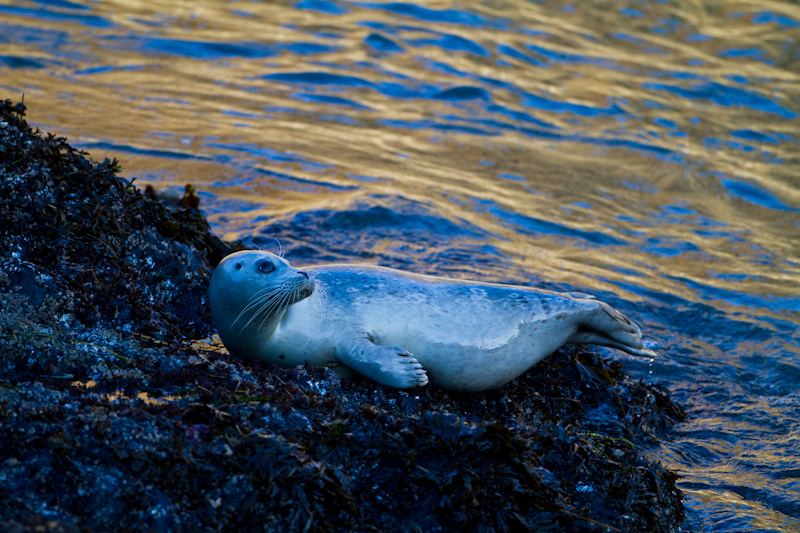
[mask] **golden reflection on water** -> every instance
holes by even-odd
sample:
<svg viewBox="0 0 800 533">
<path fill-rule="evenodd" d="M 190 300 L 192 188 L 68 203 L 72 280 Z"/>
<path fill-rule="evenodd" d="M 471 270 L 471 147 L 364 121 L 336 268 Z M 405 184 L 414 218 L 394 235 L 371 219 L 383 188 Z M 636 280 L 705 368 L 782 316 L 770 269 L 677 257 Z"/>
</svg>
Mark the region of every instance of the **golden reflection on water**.
<svg viewBox="0 0 800 533">
<path fill-rule="evenodd" d="M 774 531 L 776 527 L 786 527 L 785 531 L 789 531 L 798 524 L 793 518 L 776 511 L 758 501 L 745 498 L 741 495 L 731 491 L 699 490 L 694 492 L 695 496 L 710 507 L 724 512 L 730 520 L 745 516 L 749 527 L 756 531 L 760 529 Z M 718 527 L 723 524 L 713 524 Z"/>
<path fill-rule="evenodd" d="M 360 22 L 413 26 L 401 34 L 406 42 L 443 26 L 378 10 L 352 9 L 336 17 L 294 8 L 292 3 L 108 1 L 92 5 L 92 12 L 115 25 L 111 28 L 92 28 L 59 20 L 38 20 L 46 28 L 72 27 L 75 43 L 52 69 L 14 69 L 12 86 L 26 93 L 34 122 L 67 134 L 78 144 L 113 140 L 112 146 L 91 149 L 94 157 L 119 156 L 127 145 L 142 153 L 124 154 L 123 166 L 141 182 L 197 182 L 201 190 L 263 206 L 246 212 L 212 216 L 230 239 L 254 232 L 248 220 L 349 203 L 373 195 L 396 195 L 433 204 L 447 217 L 462 218 L 499 236 L 492 244 L 544 279 L 594 289 L 621 290 L 607 282 L 647 276 L 650 289 L 691 299 L 698 297 L 678 277 L 730 290 L 730 281 L 708 276 L 710 270 L 722 275 L 749 272 L 762 249 L 777 258 L 773 265 L 760 264 L 757 278 L 735 285 L 735 290 L 786 297 L 796 296 L 796 266 L 790 263 L 800 257 L 794 213 L 761 208 L 730 198 L 709 172 L 722 173 L 771 191 L 788 206 L 800 206 L 796 143 L 781 143 L 767 148 L 785 164 L 771 164 L 745 152 L 708 145 L 703 139 L 728 139 L 731 131 L 741 129 L 796 135 L 796 123 L 757 110 L 683 98 L 667 91 L 643 91 L 643 84 L 661 81 L 678 84 L 668 73 L 681 72 L 728 84 L 729 75 L 768 80 L 775 100 L 788 106 L 798 95 L 797 55 L 780 52 L 786 39 L 731 13 L 764 9 L 762 2 L 672 2 L 650 17 L 620 17 L 624 2 L 586 3 L 567 15 L 559 2 L 470 2 L 469 10 L 490 20 L 511 20 L 509 29 L 448 25 L 443 29 L 490 51 L 486 56 L 446 50 L 435 46 L 419 46 L 411 53 L 377 54 L 363 43 L 373 30 Z M 655 145 L 681 153 L 683 161 L 673 164 L 626 149 L 603 148 L 576 142 L 536 139 L 510 129 L 495 137 L 385 126 L 387 120 L 412 123 L 453 115 L 452 102 L 393 98 L 369 87 L 351 87 L 342 95 L 365 107 L 328 106 L 296 98 L 303 89 L 262 76 L 283 72 L 321 71 L 355 76 L 372 83 L 409 79 L 449 87 L 477 83 L 443 70 L 441 66 L 506 83 L 565 102 L 602 108 L 617 100 L 638 119 L 619 122 L 612 116 L 584 120 L 572 114 L 525 110 L 516 93 L 499 88 L 491 91 L 492 103 L 534 115 L 561 131 L 601 138 L 639 134 Z M 475 199 L 488 199 L 510 212 L 590 231 L 597 227 L 612 236 L 634 232 L 633 243 L 663 238 L 694 243 L 698 249 L 672 256 L 643 255 L 631 247 L 601 254 L 592 248 L 566 247 L 561 237 L 525 238 L 503 221 L 474 209 Z M 147 47 L 155 39 L 237 45 L 278 49 L 273 56 L 201 58 Z M 238 145 L 269 148 L 302 156 L 320 167 L 261 159 L 222 161 L 217 156 Z M 683 206 L 724 226 L 728 237 L 699 235 L 694 225 L 664 220 L 664 205 Z M 519 58 L 497 54 L 498 45 L 521 50 L 531 43 L 567 57 L 581 56 L 536 69 Z M 764 46 L 780 59 L 773 64 L 719 57 L 721 49 Z M 334 48 L 324 53 L 302 56 L 279 47 L 309 42 Z M 291 188 L 258 170 L 284 172 L 313 185 Z M 661 36 L 650 29 L 658 18 L 670 18 L 685 29 Z M 654 135 L 656 118 L 673 121 L 686 136 Z M 461 115 L 480 118 L 486 113 L 470 102 L 460 102 Z M 769 9 L 799 19 L 797 7 L 774 2 Z M 29 44 L 9 44 L 6 54 L 34 53 Z M 499 173 L 520 176 L 524 181 L 498 180 Z M 687 42 L 690 32 L 712 37 Z M 618 264 L 627 274 L 609 271 L 608 264 Z M 29 23 L 24 17 L 11 15 L 12 22 Z M 454 201 L 439 201 L 442 190 Z M 349 66 L 343 72 L 329 65 Z"/>
<path fill-rule="evenodd" d="M 634 286 L 727 310 L 798 323 L 797 307 L 748 303 L 747 297 L 797 299 L 800 275 L 798 114 L 800 110 L 800 30 L 773 22 L 754 22 L 761 12 L 800 22 L 800 7 L 795 3 L 758 0 L 627 2 L 612 0 L 573 3 L 500 0 L 423 3 L 432 10 L 457 9 L 484 17 L 482 25 L 432 22 L 382 9 L 341 2 L 349 11 L 335 15 L 297 8 L 295 1 L 264 2 L 111 0 L 88 4 L 85 12 L 111 24 L 84 23 L 78 18 L 46 16 L 44 7 L 25 1 L 31 12 L 2 10 L 4 28 L 35 26 L 34 38 L 0 40 L 0 55 L 40 62 L 43 68 L 9 68 L 0 60 L 0 98 L 18 98 L 24 91 L 30 122 L 89 148 L 94 158 L 121 157 L 125 175 L 158 186 L 197 183 L 212 222 L 229 239 L 255 235 L 273 220 L 317 209 L 343 210 L 355 202 L 402 197 L 426 206 L 446 220 L 463 221 L 489 232 L 489 243 L 514 262 L 483 262 L 452 274 L 525 283 L 527 274 L 587 291 L 605 290 L 632 300 L 644 298 L 626 288 Z M 755 435 L 769 433 L 767 422 L 747 424 L 703 414 L 697 432 L 717 425 L 730 435 L 747 433 L 758 448 L 735 447 L 725 438 L 698 437 L 697 446 L 717 459 L 697 458 L 679 449 L 670 467 L 698 463 L 690 478 L 770 490 L 769 466 L 784 464 L 775 450 L 796 448 L 796 437 L 763 446 Z M 691 498 L 712 508 L 738 509 L 766 529 L 790 525 L 785 515 L 733 492 L 693 488 Z M 387 94 L 387 83 L 447 89 L 462 86 L 480 87 L 507 115 L 478 100 L 449 101 Z M 579 232 L 598 233 L 621 244 L 594 245 L 562 235 L 521 231 L 513 216 L 560 225 Z M 308 87 L 264 76 L 318 71 L 361 79 L 361 85 Z M 759 96 L 775 104 L 768 111 L 732 98 L 715 102 L 697 95 L 711 82 Z M 732 193 L 727 179 L 764 191 L 783 204 L 779 209 Z M 681 341 L 702 358 L 727 361 L 727 349 L 699 338 Z M 595 117 L 530 105 L 521 92 L 577 109 L 601 110 Z M 366 43 L 372 33 L 392 39 L 404 48 L 400 53 L 377 52 Z M 423 43 L 444 34 L 471 44 L 473 53 Z M 638 142 L 673 154 L 662 157 L 606 141 Z M 431 124 L 488 129 L 493 135 L 431 128 Z M 302 95 L 346 98 L 351 104 L 331 105 Z M 437 270 L 442 265 L 417 258 L 409 268 Z M 772 140 L 744 140 L 733 133 L 754 132 Z M 767 404 L 742 408 L 744 413 L 771 413 Z M 646 252 L 657 247 L 679 247 L 679 253 Z M 739 353 L 760 353 L 764 348 L 739 346 Z M 75 13 L 66 7 L 50 6 L 52 13 Z M 529 135 L 525 128 L 564 136 Z M 752 469 L 735 462 L 738 454 L 744 455 Z M 305 55 L 298 46 L 323 47 Z M 704 400 L 685 385 L 696 405 Z M 378 252 L 396 243 L 380 242 Z"/>
</svg>

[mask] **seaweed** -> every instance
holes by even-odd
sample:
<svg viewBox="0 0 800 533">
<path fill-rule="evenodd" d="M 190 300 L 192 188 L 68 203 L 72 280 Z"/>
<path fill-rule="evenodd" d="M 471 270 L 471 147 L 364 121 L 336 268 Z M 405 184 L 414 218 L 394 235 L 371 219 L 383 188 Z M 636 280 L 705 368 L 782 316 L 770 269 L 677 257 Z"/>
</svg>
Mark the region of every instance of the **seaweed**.
<svg viewBox="0 0 800 533">
<path fill-rule="evenodd" d="M 648 458 L 646 450 L 686 415 L 661 389 L 627 377 L 621 365 L 584 349 L 563 349 L 502 389 L 479 394 L 453 394 L 429 387 L 402 392 L 362 379 L 342 381 L 329 369 L 301 367 L 287 370 L 261 362 L 237 360 L 213 341 L 205 291 L 212 268 L 225 254 L 241 246 L 220 241 L 191 202 L 169 204 L 147 196 L 120 175 L 117 161 L 93 162 L 61 138 L 32 130 L 24 120 L 24 105 L 0 103 L 0 458 L 0 530 L 23 531 L 260 529 L 267 531 L 519 531 L 674 531 L 682 524 L 684 513 L 676 475 Z"/>
<path fill-rule="evenodd" d="M 162 203 L 148 199 L 129 181 L 118 176 L 119 165 L 116 160 L 94 163 L 60 137 L 35 134 L 22 119 L 25 107 L 4 101 L 0 131 L 0 242 L 4 271 L 27 270 L 54 277 L 60 282 L 58 288 L 72 305 L 69 310 L 84 324 L 124 324 L 163 339 L 195 338 L 211 332 L 205 299 L 208 270 L 233 249 L 210 233 L 207 222 L 195 208 L 170 209 Z M 36 302 L 44 294 L 52 294 L 53 288 L 41 288 L 32 280 L 26 279 L 21 292 Z"/>
</svg>

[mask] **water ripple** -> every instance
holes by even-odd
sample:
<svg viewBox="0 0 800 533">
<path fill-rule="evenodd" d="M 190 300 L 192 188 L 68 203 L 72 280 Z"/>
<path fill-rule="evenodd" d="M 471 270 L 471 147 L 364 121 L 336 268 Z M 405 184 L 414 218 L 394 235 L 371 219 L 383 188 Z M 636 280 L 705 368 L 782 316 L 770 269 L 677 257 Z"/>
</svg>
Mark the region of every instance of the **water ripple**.
<svg viewBox="0 0 800 533">
<path fill-rule="evenodd" d="M 211 0 L 202 4 L 108 0 L 92 3 L 41 0 L 0 4 L 0 91 L 33 102 L 28 120 L 42 129 L 63 133 L 97 159 L 124 155 L 126 170 L 138 183 L 177 188 L 196 182 L 205 212 L 224 237 L 265 244 L 279 238 L 294 261 L 365 261 L 430 273 L 590 292 L 632 313 L 661 355 L 652 364 L 626 357 L 624 366 L 637 377 L 661 382 L 691 415 L 653 454 L 680 473 L 693 528 L 728 532 L 798 530 L 798 445 L 800 363 L 799 247 L 800 201 L 797 120 L 800 114 L 800 83 L 795 42 L 800 14 L 793 2 L 748 3 L 721 0 L 702 10 L 677 2 L 562 2 L 558 1 L 442 3 L 309 0 L 275 3 Z"/>
</svg>

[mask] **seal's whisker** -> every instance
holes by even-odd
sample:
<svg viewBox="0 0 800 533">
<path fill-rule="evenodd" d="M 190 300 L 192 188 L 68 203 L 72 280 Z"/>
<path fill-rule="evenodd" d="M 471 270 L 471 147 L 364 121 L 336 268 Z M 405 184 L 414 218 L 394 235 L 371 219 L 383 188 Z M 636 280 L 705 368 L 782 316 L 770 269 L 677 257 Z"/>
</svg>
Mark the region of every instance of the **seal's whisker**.
<svg viewBox="0 0 800 533">
<path fill-rule="evenodd" d="M 235 320 L 230 324 L 233 326 L 249 311 L 254 308 L 260 306 L 264 303 L 269 301 L 275 295 L 280 292 L 280 288 L 273 288 L 268 292 L 264 294 L 255 296 L 258 299 L 251 298 L 247 305 L 242 309 Z"/>
<path fill-rule="evenodd" d="M 276 288 L 272 288 L 264 289 L 249 299 L 247 305 L 243 308 L 242 312 L 249 310 L 249 309 L 258 305 L 262 302 L 264 298 L 269 298 L 281 291 L 280 287 Z"/>
<path fill-rule="evenodd" d="M 315 278 L 315 287 L 314 292 L 317 297 L 312 300 L 313 304 L 312 307 L 315 317 L 319 318 L 326 306 L 328 301 L 328 291 L 326 285 L 319 280 Z"/>
<path fill-rule="evenodd" d="M 239 333 L 243 333 L 246 328 L 260 315 L 265 308 L 271 305 L 272 299 L 266 299 L 264 304 L 252 314 L 249 320 L 240 328 Z"/>
<path fill-rule="evenodd" d="M 263 326 L 267 319 L 272 315 L 279 312 L 282 309 L 288 305 L 292 295 L 290 292 L 285 292 L 280 298 L 277 302 L 278 304 L 274 309 L 270 308 L 265 314 L 260 324 L 258 329 L 260 330 Z"/>
<path fill-rule="evenodd" d="M 253 301 L 265 293 L 270 292 L 275 290 L 279 290 L 279 288 L 271 287 L 267 287 L 263 289 L 261 289 L 253 294 L 248 301 L 248 303 Z"/>
<path fill-rule="evenodd" d="M 276 307 L 283 296 L 284 290 L 279 290 L 272 293 L 270 293 L 269 297 L 263 300 L 262 304 L 259 308 L 254 314 L 257 316 L 262 314 L 271 312 Z"/>
<path fill-rule="evenodd" d="M 257 306 L 260 307 L 271 301 L 271 296 L 267 295 L 251 305 L 241 311 L 235 320 L 231 323 L 231 327 L 233 327 L 237 321 L 238 322 L 240 318 L 244 317 L 246 313 Z M 240 330 L 240 334 L 254 318 L 254 317 L 258 315 L 259 311 L 260 310 L 256 309 L 248 322 L 244 324 Z"/>
<path fill-rule="evenodd" d="M 273 315 L 278 313 L 282 310 L 290 305 L 297 296 L 296 294 L 286 291 L 274 295 L 271 301 L 260 308 L 257 313 L 255 313 L 251 321 L 259 315 L 263 315 L 263 317 L 258 329 L 261 329 L 266 321 Z"/>
<path fill-rule="evenodd" d="M 250 302 L 241 310 L 234 323 L 239 320 L 242 316 L 254 308 L 261 306 L 264 302 L 269 300 L 274 294 L 269 294 L 261 295 L 258 299 Z"/>
<path fill-rule="evenodd" d="M 231 323 L 231 328 L 250 310 L 257 305 L 261 305 L 264 301 L 270 298 L 266 296 L 262 298 L 259 298 L 258 301 L 250 303 L 246 306 L 239 312 L 237 316 Z"/>
<path fill-rule="evenodd" d="M 259 316 L 264 313 L 267 318 L 271 314 L 271 310 L 280 299 L 282 295 L 282 291 L 278 290 L 271 293 L 259 302 L 260 306 L 252 315 L 250 319 L 247 322 L 240 330 L 241 333 Z"/>
</svg>

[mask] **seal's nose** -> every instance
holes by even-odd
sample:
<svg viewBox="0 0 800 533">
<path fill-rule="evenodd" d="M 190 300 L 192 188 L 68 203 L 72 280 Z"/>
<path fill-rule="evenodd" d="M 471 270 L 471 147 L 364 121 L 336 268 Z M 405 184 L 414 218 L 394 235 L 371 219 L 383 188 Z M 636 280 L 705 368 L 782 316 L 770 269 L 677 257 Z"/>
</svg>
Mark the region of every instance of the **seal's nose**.
<svg viewBox="0 0 800 533">
<path fill-rule="evenodd" d="M 309 277 L 309 276 L 306 272 L 302 271 L 298 271 L 299 274 L 302 274 L 307 280 Z"/>
</svg>

